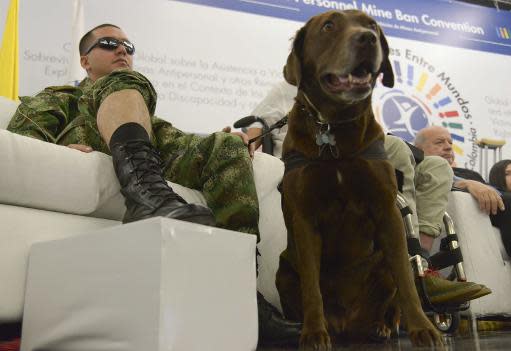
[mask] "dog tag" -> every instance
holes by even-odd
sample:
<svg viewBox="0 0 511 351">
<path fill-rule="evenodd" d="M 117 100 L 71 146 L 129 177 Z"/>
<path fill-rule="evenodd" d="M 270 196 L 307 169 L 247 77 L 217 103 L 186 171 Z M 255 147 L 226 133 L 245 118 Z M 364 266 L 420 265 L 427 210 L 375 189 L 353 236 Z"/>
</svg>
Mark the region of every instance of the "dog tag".
<svg viewBox="0 0 511 351">
<path fill-rule="evenodd" d="M 329 130 L 322 132 L 321 131 L 316 134 L 316 144 L 319 146 L 324 145 L 322 144 L 336 145 L 335 137 L 334 135 L 329 133 Z"/>
<path fill-rule="evenodd" d="M 324 125 L 320 129 L 316 135 L 316 143 L 319 147 L 319 157 L 327 147 L 329 148 L 331 153 L 334 158 L 338 158 L 339 154 L 339 150 L 337 149 L 336 144 L 335 135 L 330 133 L 330 125 L 327 125 L 326 131 L 323 129 Z"/>
</svg>

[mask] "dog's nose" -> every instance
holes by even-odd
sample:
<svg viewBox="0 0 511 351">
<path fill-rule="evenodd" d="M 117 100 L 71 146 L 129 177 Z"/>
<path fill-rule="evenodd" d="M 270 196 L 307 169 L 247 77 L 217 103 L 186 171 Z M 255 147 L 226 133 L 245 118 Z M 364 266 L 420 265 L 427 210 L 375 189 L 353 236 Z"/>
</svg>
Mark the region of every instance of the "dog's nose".
<svg viewBox="0 0 511 351">
<path fill-rule="evenodd" d="M 362 47 L 373 46 L 375 45 L 377 41 L 377 37 L 376 36 L 373 32 L 369 31 L 364 31 L 358 33 L 354 35 L 354 43 L 359 46 Z"/>
</svg>

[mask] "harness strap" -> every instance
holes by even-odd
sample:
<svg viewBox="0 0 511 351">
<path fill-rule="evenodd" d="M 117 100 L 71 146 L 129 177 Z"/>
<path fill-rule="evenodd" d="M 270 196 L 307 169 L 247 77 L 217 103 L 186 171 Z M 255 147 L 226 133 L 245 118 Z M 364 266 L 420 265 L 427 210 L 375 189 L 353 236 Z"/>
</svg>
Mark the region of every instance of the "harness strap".
<svg viewBox="0 0 511 351">
<path fill-rule="evenodd" d="M 458 263 L 463 262 L 463 259 L 461 251 L 459 247 L 454 250 L 450 251 L 441 251 L 430 257 L 430 261 L 432 266 L 436 269 L 442 269 L 451 266 L 455 265 Z"/>
<path fill-rule="evenodd" d="M 332 161 L 332 159 L 328 159 L 316 158 L 310 159 L 306 158 L 303 154 L 297 151 L 292 151 L 283 155 L 282 161 L 284 162 L 285 168 L 284 174 L 286 174 L 290 171 L 301 167 L 313 164 L 319 164 Z M 347 159 L 352 159 L 358 157 L 368 160 L 387 160 L 388 158 L 384 148 L 384 144 L 383 140 L 376 140 L 366 148 L 346 158 Z"/>
</svg>

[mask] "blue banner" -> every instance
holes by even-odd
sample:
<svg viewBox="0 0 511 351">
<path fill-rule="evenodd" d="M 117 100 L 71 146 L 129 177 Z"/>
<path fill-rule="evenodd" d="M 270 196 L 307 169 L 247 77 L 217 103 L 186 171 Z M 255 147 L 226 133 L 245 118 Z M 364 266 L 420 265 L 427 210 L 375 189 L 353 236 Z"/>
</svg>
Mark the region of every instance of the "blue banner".
<svg viewBox="0 0 511 351">
<path fill-rule="evenodd" d="M 348 0 L 344 1 L 324 0 L 170 0 L 215 7 L 296 21 L 304 22 L 314 15 L 330 10 L 359 9 L 371 15 L 384 29 L 386 35 L 402 38 L 475 50 L 511 55 L 511 12 L 503 11 L 454 1 L 430 0 L 376 0 L 368 1 Z"/>
</svg>

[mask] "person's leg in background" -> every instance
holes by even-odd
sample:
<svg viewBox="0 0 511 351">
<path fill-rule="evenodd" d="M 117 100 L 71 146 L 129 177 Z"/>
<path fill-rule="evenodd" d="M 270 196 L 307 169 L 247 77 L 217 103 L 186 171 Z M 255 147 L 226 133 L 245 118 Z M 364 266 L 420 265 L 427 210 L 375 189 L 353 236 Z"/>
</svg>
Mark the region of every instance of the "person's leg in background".
<svg viewBox="0 0 511 351">
<path fill-rule="evenodd" d="M 414 233 L 419 240 L 419 227 L 416 206 L 416 192 L 414 180 L 415 174 L 415 160 L 411 151 L 404 141 L 398 137 L 391 135 L 386 135 L 384 145 L 389 161 L 395 169 L 401 172 L 403 176 L 402 188 L 400 192 L 405 199 L 410 210 L 414 229 Z M 418 253 L 409 253 L 413 255 Z"/>
<path fill-rule="evenodd" d="M 453 181 L 453 170 L 444 158 L 436 156 L 425 156 L 423 161 L 416 166 L 415 173 L 416 195 L 416 206 L 418 213 L 419 225 L 421 236 L 421 241 L 426 238 L 424 242 L 423 247 L 430 251 L 434 241 L 441 235 L 444 212 L 446 212 L 449 194 Z M 473 289 L 466 289 L 466 291 L 461 297 L 466 300 L 472 300 L 490 294 L 491 290 L 480 284 L 471 283 Z M 443 288 L 437 286 L 440 290 Z"/>
<path fill-rule="evenodd" d="M 453 171 L 445 159 L 437 156 L 425 156 L 423 160 L 416 166 L 414 180 L 416 192 L 416 206 L 418 217 L 418 223 L 422 247 L 430 253 L 434 240 L 440 236 L 442 230 L 443 216 L 447 209 L 448 197 L 453 181 Z"/>
<path fill-rule="evenodd" d="M 419 175 L 423 172 L 429 174 L 427 170 L 431 165 L 428 160 L 421 168 L 417 168 L 424 162 L 424 160 L 417 166 L 412 152 L 406 143 L 399 138 L 391 135 L 385 135 L 385 149 L 390 162 L 393 167 L 403 173 L 403 185 L 402 194 L 405 198 L 412 213 L 412 221 L 415 233 L 420 233 L 420 252 L 410 252 L 411 249 L 409 245 L 409 254 L 412 255 L 420 254 L 423 258 L 423 264 L 427 267 L 427 261 L 431 247 L 434 238 L 427 240 L 432 236 L 427 233 L 420 231 L 427 228 L 426 224 L 420 227 L 420 223 L 424 221 L 422 218 L 421 208 L 428 205 L 422 202 L 425 194 L 430 194 L 426 188 L 430 185 L 436 189 L 438 185 L 432 184 L 435 181 L 439 181 L 448 188 L 443 195 L 447 196 L 449 190 L 452 183 L 452 170 L 448 170 L 446 176 L 438 178 Z M 481 290 L 481 286 L 471 282 L 452 282 L 441 277 L 435 272 L 427 269 L 425 279 L 427 293 L 429 298 L 432 303 L 462 303 L 471 299 L 470 297 Z M 442 215 L 437 225 L 430 224 L 430 227 L 438 228 L 438 234 L 439 236 L 442 221 L 442 217 L 447 205 L 447 197 L 442 208 L 434 210 L 441 211 Z M 423 180 L 425 183 L 417 187 L 416 183 L 417 178 Z M 439 199 L 434 199 L 431 201 L 441 203 L 442 197 Z M 426 180 L 430 182 L 429 185 Z"/>
</svg>

